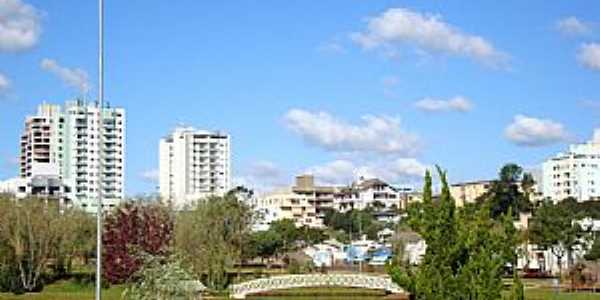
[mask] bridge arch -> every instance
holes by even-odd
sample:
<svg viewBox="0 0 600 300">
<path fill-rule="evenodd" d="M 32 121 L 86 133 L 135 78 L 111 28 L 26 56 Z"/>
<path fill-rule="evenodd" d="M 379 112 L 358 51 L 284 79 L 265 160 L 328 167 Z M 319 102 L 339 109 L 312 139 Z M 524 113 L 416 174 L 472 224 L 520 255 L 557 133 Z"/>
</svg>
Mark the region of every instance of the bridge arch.
<svg viewBox="0 0 600 300">
<path fill-rule="evenodd" d="M 306 274 L 302 275 L 285 275 L 258 279 L 232 285 L 230 288 L 230 298 L 237 299 L 244 299 L 249 295 L 271 291 L 284 289 L 328 286 L 361 288 L 383 290 L 389 293 L 406 293 L 403 289 L 396 284 L 388 277 L 360 274 Z"/>
</svg>

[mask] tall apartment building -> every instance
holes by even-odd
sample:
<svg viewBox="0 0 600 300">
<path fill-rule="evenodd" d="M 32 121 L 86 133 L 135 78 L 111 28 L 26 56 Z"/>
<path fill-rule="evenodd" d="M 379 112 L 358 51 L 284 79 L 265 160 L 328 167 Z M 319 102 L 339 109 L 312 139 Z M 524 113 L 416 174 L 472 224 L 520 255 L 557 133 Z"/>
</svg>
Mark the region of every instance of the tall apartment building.
<svg viewBox="0 0 600 300">
<path fill-rule="evenodd" d="M 213 132 L 191 128 L 178 127 L 166 137 L 162 138 L 159 145 L 159 187 L 162 200 L 170 202 L 178 208 L 182 208 L 206 197 L 215 195 L 220 196 L 229 191 L 231 183 L 230 144 L 230 136 L 219 132 Z"/>
<path fill-rule="evenodd" d="M 59 186 L 66 200 L 90 212 L 95 212 L 98 196 L 102 193 L 104 207 L 115 207 L 124 197 L 125 120 L 124 109 L 106 107 L 102 109 L 97 105 L 78 100 L 69 102 L 64 107 L 48 104 L 39 105 L 37 114 L 26 118 L 24 130 L 21 139 L 20 177 L 26 180 L 26 190 L 31 194 L 37 184 Z M 103 115 L 103 125 L 99 121 L 100 111 Z"/>
<path fill-rule="evenodd" d="M 570 145 L 567 152 L 560 153 L 553 157 L 548 159 L 543 163 L 542 172 L 542 191 L 544 198 L 548 198 L 552 200 L 556 203 L 570 197 L 577 199 L 577 201 L 600 200 L 600 144 L 589 142 L 590 143 Z"/>
</svg>

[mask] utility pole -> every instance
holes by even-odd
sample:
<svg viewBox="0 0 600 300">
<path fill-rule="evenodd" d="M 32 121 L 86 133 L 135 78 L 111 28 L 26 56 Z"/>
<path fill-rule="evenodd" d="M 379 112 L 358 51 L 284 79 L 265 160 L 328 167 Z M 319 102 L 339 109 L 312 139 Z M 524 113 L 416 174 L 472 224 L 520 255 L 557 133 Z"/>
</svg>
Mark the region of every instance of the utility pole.
<svg viewBox="0 0 600 300">
<path fill-rule="evenodd" d="M 362 213 L 360 213 L 359 216 L 359 241 L 362 241 Z M 365 257 L 363 254 L 361 258 L 359 261 L 359 273 L 362 273 L 362 262 Z"/>
<path fill-rule="evenodd" d="M 99 152 L 100 156 L 99 165 L 100 172 L 98 173 L 99 187 L 99 191 L 97 197 L 97 206 L 96 225 L 97 229 L 96 266 L 96 289 L 95 300 L 101 300 L 102 268 L 102 214 L 103 210 L 102 206 L 103 202 L 103 191 L 102 187 L 103 173 L 103 163 L 102 158 L 103 154 L 101 150 L 103 145 L 103 131 L 104 85 L 104 15 L 104 5 L 103 0 L 99 0 L 98 4 L 99 24 L 98 22 L 99 30 L 98 59 L 98 97 L 99 115 L 98 119 L 99 125 Z"/>
</svg>

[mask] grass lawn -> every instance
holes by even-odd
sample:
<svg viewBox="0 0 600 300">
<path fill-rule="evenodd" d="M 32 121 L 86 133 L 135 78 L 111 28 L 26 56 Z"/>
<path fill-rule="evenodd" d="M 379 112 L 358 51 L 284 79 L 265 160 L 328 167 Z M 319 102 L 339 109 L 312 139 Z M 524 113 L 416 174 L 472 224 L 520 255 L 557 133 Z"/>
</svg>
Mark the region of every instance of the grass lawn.
<svg viewBox="0 0 600 300">
<path fill-rule="evenodd" d="M 272 296 L 256 296 L 248 298 L 255 299 L 281 300 L 316 299 L 318 294 L 318 299 L 343 299 L 370 300 L 381 299 L 382 293 L 377 291 L 343 288 L 307 288 L 299 289 L 278 291 Z M 94 300 L 94 290 L 92 285 L 82 285 L 69 281 L 61 281 L 45 287 L 43 293 L 37 293 L 21 295 L 4 294 L 0 292 L 0 300 L 19 300 L 23 299 L 42 300 Z M 557 295 L 550 287 L 548 281 L 538 281 L 526 280 L 524 282 L 526 286 L 526 299 L 533 300 L 600 300 L 600 293 L 571 293 L 563 292 Z M 103 300 L 120 300 L 124 286 L 112 286 L 111 288 L 103 290 Z M 224 299 L 219 296 L 212 299 Z"/>
<path fill-rule="evenodd" d="M 262 299 L 275 300 L 289 300 L 302 299 L 304 300 L 317 298 L 321 300 L 335 299 L 337 300 L 341 299 L 372 300 L 380 299 L 385 296 L 385 292 L 377 290 L 359 289 L 336 287 L 331 287 L 327 288 L 323 287 L 317 288 L 301 288 L 285 290 L 279 290 L 271 292 L 265 295 L 256 295 L 248 296 L 248 299 L 258 300 Z"/>
<path fill-rule="evenodd" d="M 557 294 L 552 287 L 552 281 L 547 279 L 523 279 L 523 283 L 525 286 L 525 291 L 526 299 L 535 300 L 561 300 L 565 299 L 582 300 L 600 300 L 600 293 L 576 292 L 561 292 Z"/>
<path fill-rule="evenodd" d="M 600 300 L 600 293 L 585 293 L 581 292 L 573 293 L 569 293 L 563 292 L 559 294 L 555 294 L 552 290 L 546 290 L 537 289 L 533 290 L 526 290 L 526 299 L 531 300 L 565 300 L 569 299 L 570 300 Z"/>
<path fill-rule="evenodd" d="M 61 281 L 45 287 L 42 293 L 37 293 L 18 295 L 0 293 L 0 300 L 18 300 L 22 299 L 43 300 L 93 300 L 95 297 L 95 291 L 93 285 L 81 285 L 71 282 Z M 119 286 L 112 286 L 111 288 L 103 290 L 103 299 L 108 300 L 120 300 L 123 287 Z"/>
</svg>

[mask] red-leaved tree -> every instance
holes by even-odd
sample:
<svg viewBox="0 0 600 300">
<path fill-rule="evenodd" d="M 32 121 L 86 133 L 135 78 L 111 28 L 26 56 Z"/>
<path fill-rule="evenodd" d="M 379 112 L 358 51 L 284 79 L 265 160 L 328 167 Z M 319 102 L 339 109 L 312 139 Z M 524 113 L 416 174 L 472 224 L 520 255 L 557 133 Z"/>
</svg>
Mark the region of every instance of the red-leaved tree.
<svg viewBox="0 0 600 300">
<path fill-rule="evenodd" d="M 166 207 L 156 204 L 133 204 L 129 203 L 121 206 L 108 214 L 104 219 L 103 248 L 103 275 L 105 279 L 114 284 L 126 282 L 141 267 L 143 254 L 158 255 L 166 255 L 169 250 L 169 246 L 172 239 L 173 229 L 173 218 Z"/>
</svg>

